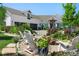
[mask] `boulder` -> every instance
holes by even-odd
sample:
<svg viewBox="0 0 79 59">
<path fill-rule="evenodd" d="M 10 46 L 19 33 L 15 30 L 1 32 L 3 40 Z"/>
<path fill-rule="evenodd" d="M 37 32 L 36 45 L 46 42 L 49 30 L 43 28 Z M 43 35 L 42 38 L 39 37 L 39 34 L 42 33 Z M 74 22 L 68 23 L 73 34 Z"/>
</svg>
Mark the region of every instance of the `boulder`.
<svg viewBox="0 0 79 59">
<path fill-rule="evenodd" d="M 77 46 L 76 45 L 79 41 L 79 36 L 76 36 L 76 37 L 72 39 L 71 44 L 72 49 L 73 49 Z"/>
</svg>

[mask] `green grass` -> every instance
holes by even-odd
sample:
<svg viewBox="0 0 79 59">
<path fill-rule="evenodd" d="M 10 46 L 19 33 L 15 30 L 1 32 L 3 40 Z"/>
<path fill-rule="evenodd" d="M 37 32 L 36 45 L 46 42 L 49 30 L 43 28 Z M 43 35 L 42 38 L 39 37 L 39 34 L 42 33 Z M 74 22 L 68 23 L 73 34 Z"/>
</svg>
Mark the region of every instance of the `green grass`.
<svg viewBox="0 0 79 59">
<path fill-rule="evenodd" d="M 7 46 L 5 45 L 8 45 L 10 43 L 14 43 L 14 41 L 11 36 L 7 36 L 3 34 L 0 33 L 0 53 L 2 49 L 3 48 Z"/>
<path fill-rule="evenodd" d="M 8 39 L 6 40 L 0 40 L 0 49 L 5 48 L 3 47 L 7 47 L 5 46 L 10 43 L 14 43 L 14 40 Z"/>
</svg>

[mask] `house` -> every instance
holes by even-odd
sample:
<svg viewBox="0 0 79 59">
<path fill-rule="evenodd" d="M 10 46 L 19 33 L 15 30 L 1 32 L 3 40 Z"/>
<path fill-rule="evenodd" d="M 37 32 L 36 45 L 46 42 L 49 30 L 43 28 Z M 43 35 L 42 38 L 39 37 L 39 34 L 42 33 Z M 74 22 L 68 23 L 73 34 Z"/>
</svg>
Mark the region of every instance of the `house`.
<svg viewBox="0 0 79 59">
<path fill-rule="evenodd" d="M 22 23 L 26 23 L 30 24 L 30 27 L 34 30 L 48 28 L 49 26 L 49 21 L 52 17 L 56 20 L 58 21 L 55 22 L 55 26 L 59 26 L 58 25 L 61 21 L 61 17 L 58 15 L 33 15 L 31 11 L 30 10 L 26 11 L 22 11 L 11 8 L 6 7 L 7 12 L 6 13 L 6 19 L 5 20 L 6 26 L 14 26 L 16 23 L 17 25 Z"/>
</svg>

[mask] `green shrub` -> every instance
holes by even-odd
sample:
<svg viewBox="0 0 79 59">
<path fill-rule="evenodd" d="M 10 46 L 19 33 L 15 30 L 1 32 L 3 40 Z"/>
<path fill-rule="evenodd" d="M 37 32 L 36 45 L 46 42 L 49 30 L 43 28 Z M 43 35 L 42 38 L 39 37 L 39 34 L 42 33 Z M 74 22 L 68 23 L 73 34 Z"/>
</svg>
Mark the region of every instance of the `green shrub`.
<svg viewBox="0 0 79 59">
<path fill-rule="evenodd" d="M 79 34 L 79 30 L 75 31 L 76 35 L 78 35 Z"/>
<path fill-rule="evenodd" d="M 79 41 L 76 45 L 76 48 L 79 49 Z"/>
<path fill-rule="evenodd" d="M 0 31 L 4 31 L 5 26 L 0 25 Z"/>
<path fill-rule="evenodd" d="M 4 6 L 0 6 L 0 30 L 4 30 L 4 29 L 5 24 L 4 21 L 6 17 L 6 8 Z"/>
<path fill-rule="evenodd" d="M 78 35 L 79 35 L 79 30 L 74 31 L 76 32 L 71 33 L 71 36 L 74 37 Z"/>
<path fill-rule="evenodd" d="M 72 35 L 70 36 L 75 37 L 76 35 L 76 33 L 74 32 L 70 34 Z"/>
<path fill-rule="evenodd" d="M 53 34 L 53 38 L 57 38 L 61 37 L 61 33 L 57 32 Z"/>
<path fill-rule="evenodd" d="M 22 32 L 25 30 L 30 30 L 32 33 L 32 29 L 31 29 L 29 24 L 25 23 L 26 24 L 23 24 L 19 26 L 18 27 L 19 31 L 23 31 Z"/>
<path fill-rule="evenodd" d="M 43 48 L 48 46 L 48 40 L 44 38 L 40 38 L 36 43 L 38 47 Z"/>
<path fill-rule="evenodd" d="M 69 39 L 68 36 L 59 32 L 57 32 L 51 35 L 51 36 L 56 39 L 64 40 L 68 40 Z"/>
<path fill-rule="evenodd" d="M 18 28 L 15 26 L 11 26 L 10 28 L 10 32 L 13 33 L 18 33 Z"/>
</svg>

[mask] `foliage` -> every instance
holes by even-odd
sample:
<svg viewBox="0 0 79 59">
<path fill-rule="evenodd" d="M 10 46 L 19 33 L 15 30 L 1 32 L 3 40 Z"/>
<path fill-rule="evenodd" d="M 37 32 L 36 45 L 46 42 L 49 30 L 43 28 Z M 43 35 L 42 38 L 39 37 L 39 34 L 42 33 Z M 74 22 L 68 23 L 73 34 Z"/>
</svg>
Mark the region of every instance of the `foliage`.
<svg viewBox="0 0 79 59">
<path fill-rule="evenodd" d="M 78 34 L 75 32 L 74 32 L 70 35 L 73 37 L 74 37 Z"/>
<path fill-rule="evenodd" d="M 79 10 L 77 14 L 76 14 L 74 22 L 76 26 L 79 26 Z"/>
<path fill-rule="evenodd" d="M 15 26 L 11 26 L 9 31 L 12 33 L 18 33 L 18 28 Z"/>
<path fill-rule="evenodd" d="M 79 49 L 79 41 L 76 45 L 76 48 Z"/>
<path fill-rule="evenodd" d="M 53 34 L 57 32 L 57 29 L 48 29 L 48 31 L 47 35 L 51 35 L 53 32 Z"/>
<path fill-rule="evenodd" d="M 6 10 L 4 6 L 0 6 L 0 31 L 3 27 L 1 26 L 4 26 L 4 22 L 6 15 Z"/>
<path fill-rule="evenodd" d="M 76 31 L 72 33 L 71 36 L 74 37 L 79 35 L 79 31 Z"/>
<path fill-rule="evenodd" d="M 61 33 L 57 32 L 53 34 L 52 33 L 53 38 L 59 38 L 61 35 Z"/>
<path fill-rule="evenodd" d="M 26 23 L 23 24 L 19 26 L 18 27 L 19 30 L 23 32 L 25 30 L 30 30 L 32 33 L 32 30 L 28 24 Z"/>
<path fill-rule="evenodd" d="M 72 39 L 72 38 L 77 36 L 78 34 L 79 36 L 79 30 L 77 30 L 75 31 L 68 35 L 69 34 L 64 34 L 60 32 L 56 32 L 56 33 L 50 35 L 51 37 L 56 39 L 63 40 L 67 40 Z"/>
<path fill-rule="evenodd" d="M 28 24 L 26 23 L 24 24 L 16 25 L 15 23 L 15 26 L 7 27 L 6 28 L 7 32 L 14 33 L 18 34 L 18 31 L 22 31 L 23 32 L 25 30 L 30 30 L 33 34 L 34 30 L 33 32 L 32 30 Z"/>
<path fill-rule="evenodd" d="M 0 31 L 4 31 L 5 29 L 5 25 L 0 25 Z"/>
<path fill-rule="evenodd" d="M 76 7 L 75 4 L 69 3 L 65 4 L 63 4 L 63 9 L 64 7 L 65 12 L 62 18 L 63 24 L 67 26 L 71 26 L 75 23 L 73 23 L 75 19 L 75 15 L 76 11 L 75 12 Z"/>
<path fill-rule="evenodd" d="M 1 37 L 0 35 L 0 49 L 4 48 L 7 44 L 12 43 L 14 43 L 14 39 L 13 41 L 11 36 L 2 35 Z"/>
<path fill-rule="evenodd" d="M 68 40 L 69 39 L 68 36 L 59 32 L 55 32 L 57 33 L 51 35 L 53 38 L 61 40 Z"/>
<path fill-rule="evenodd" d="M 12 40 L 14 40 L 14 43 L 17 43 L 18 42 L 20 38 L 18 37 L 13 37 Z"/>
<path fill-rule="evenodd" d="M 44 38 L 40 38 L 36 43 L 37 46 L 41 48 L 49 47 L 48 46 L 48 40 Z"/>
</svg>

